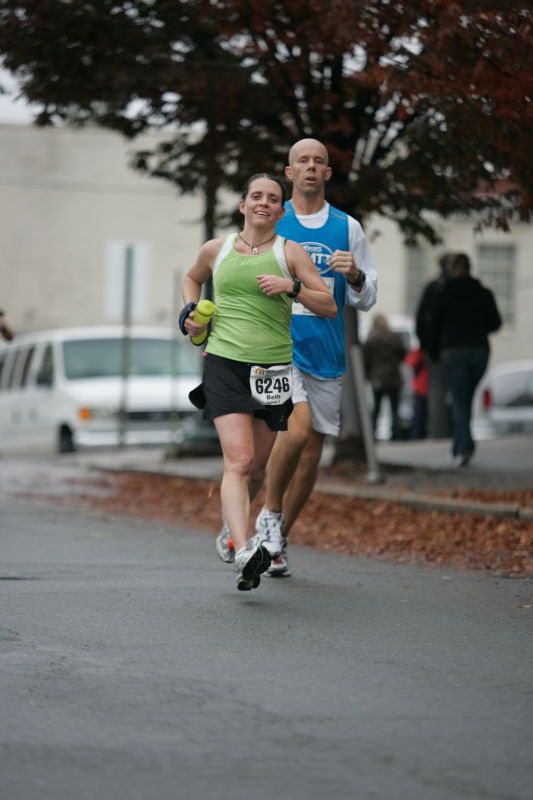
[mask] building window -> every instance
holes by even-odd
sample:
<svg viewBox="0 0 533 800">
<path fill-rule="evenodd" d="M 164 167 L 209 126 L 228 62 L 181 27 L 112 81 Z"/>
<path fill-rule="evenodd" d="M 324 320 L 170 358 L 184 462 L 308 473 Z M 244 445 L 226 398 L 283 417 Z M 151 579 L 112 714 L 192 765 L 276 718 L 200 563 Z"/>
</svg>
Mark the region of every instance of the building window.
<svg viewBox="0 0 533 800">
<path fill-rule="evenodd" d="M 494 293 L 499 310 L 505 323 L 512 324 L 515 320 L 515 248 L 511 245 L 479 245 L 478 250 L 478 273 L 481 280 Z"/>
</svg>

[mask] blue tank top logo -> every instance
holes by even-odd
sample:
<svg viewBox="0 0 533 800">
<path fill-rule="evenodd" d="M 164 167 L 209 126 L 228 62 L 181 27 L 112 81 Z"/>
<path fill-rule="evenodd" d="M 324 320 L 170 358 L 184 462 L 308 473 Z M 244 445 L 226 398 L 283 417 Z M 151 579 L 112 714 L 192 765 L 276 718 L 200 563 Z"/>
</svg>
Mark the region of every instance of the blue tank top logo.
<svg viewBox="0 0 533 800">
<path fill-rule="evenodd" d="M 333 275 L 333 274 L 329 266 L 330 259 L 334 251 L 329 247 L 318 242 L 312 242 L 302 241 L 301 244 L 310 256 L 322 276 L 329 274 Z"/>
<path fill-rule="evenodd" d="M 348 215 L 330 205 L 327 222 L 322 228 L 314 229 L 307 228 L 299 222 L 289 201 L 285 207 L 285 214 L 277 225 L 277 233 L 301 244 L 311 257 L 317 269 L 337 303 L 338 313 L 334 319 L 326 319 L 311 314 L 298 303 L 294 303 L 291 330 L 293 342 L 293 363 L 303 372 L 325 379 L 337 378 L 345 372 L 343 309 L 346 295 L 346 280 L 343 275 L 332 270 L 329 265 L 330 258 L 335 250 L 349 251 Z"/>
</svg>

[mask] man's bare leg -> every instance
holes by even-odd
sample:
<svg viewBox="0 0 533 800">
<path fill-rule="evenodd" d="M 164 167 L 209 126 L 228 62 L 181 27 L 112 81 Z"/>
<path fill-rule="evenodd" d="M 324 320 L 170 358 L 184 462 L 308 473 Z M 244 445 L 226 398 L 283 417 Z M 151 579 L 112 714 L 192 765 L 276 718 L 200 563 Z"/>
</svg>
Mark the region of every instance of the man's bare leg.
<svg viewBox="0 0 533 800">
<path fill-rule="evenodd" d="M 265 508 L 277 512 L 281 512 L 284 496 L 297 468 L 302 453 L 312 430 L 311 425 L 311 413 L 308 403 L 302 402 L 295 405 L 293 411 L 288 420 L 288 430 L 278 435 L 272 451 L 268 465 L 265 501 Z"/>
<path fill-rule="evenodd" d="M 283 536 L 288 537 L 291 529 L 311 494 L 316 482 L 325 436 L 311 428 L 306 444 L 301 453 L 298 464 L 283 499 L 284 522 L 283 527 Z"/>
</svg>

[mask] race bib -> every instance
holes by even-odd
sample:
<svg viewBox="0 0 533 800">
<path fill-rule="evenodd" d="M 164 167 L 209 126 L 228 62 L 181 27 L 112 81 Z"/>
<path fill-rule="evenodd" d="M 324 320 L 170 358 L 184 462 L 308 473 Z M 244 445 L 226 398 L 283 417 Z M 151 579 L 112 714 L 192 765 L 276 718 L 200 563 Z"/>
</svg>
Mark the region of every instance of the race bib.
<svg viewBox="0 0 533 800">
<path fill-rule="evenodd" d="M 257 400 L 264 405 L 280 405 L 291 398 L 293 389 L 292 368 L 290 364 L 288 365 L 282 365 L 265 368 L 257 366 L 252 366 L 250 373 L 250 388 L 252 396 Z"/>
</svg>

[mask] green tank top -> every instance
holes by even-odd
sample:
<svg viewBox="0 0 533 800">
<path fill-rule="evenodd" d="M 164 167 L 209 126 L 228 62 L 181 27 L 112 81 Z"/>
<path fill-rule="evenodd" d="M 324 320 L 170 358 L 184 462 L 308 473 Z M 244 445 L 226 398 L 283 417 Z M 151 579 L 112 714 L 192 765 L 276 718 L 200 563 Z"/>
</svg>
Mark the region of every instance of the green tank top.
<svg viewBox="0 0 533 800">
<path fill-rule="evenodd" d="M 260 290 L 256 279 L 259 274 L 271 274 L 291 278 L 284 254 L 285 238 L 277 237 L 272 248 L 257 255 L 242 255 L 235 250 L 236 234 L 231 234 L 222 244 L 213 271 L 214 300 L 216 308 L 211 332 L 206 349 L 208 353 L 241 362 L 256 364 L 280 364 L 292 362 L 292 346 L 290 334 L 292 299 L 285 294 L 268 297 Z"/>
</svg>

